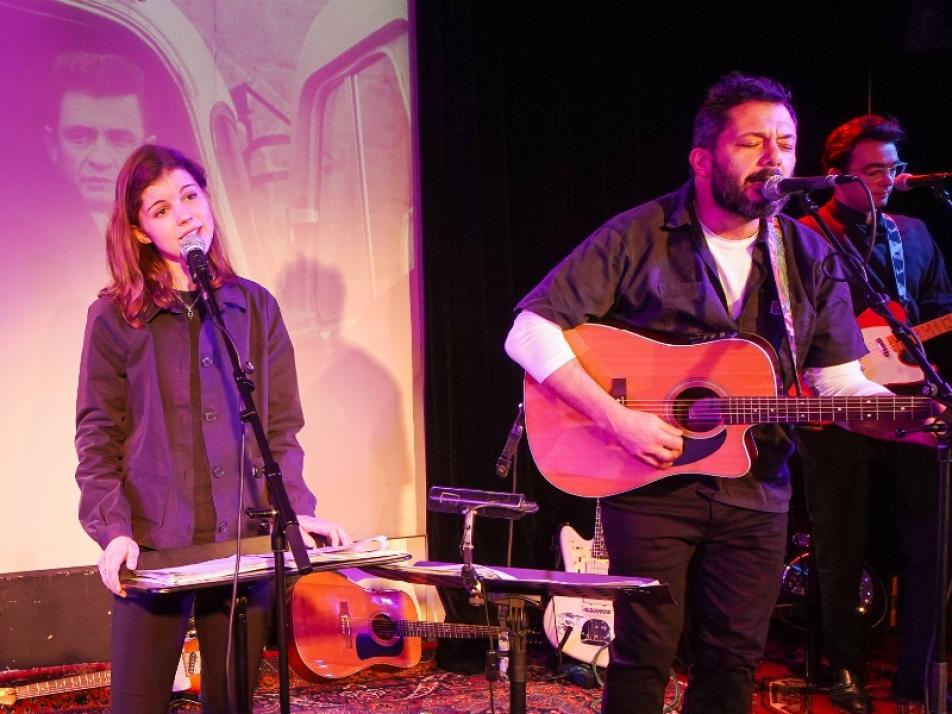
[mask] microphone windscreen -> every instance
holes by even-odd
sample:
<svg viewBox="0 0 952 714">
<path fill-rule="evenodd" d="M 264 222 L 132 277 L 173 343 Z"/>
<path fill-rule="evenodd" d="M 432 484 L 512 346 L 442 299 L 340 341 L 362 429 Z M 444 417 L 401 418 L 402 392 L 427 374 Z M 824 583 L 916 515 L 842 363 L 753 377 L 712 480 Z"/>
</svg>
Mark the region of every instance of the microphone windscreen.
<svg viewBox="0 0 952 714">
<path fill-rule="evenodd" d="M 197 231 L 182 239 L 180 243 L 180 252 L 182 256 L 187 258 L 188 254 L 198 249 L 203 255 L 207 254 L 209 247 L 200 233 Z"/>
<path fill-rule="evenodd" d="M 894 181 L 894 189 L 901 191 L 907 191 L 914 187 L 909 184 L 909 180 L 913 176 L 907 172 L 897 175 Z"/>
</svg>

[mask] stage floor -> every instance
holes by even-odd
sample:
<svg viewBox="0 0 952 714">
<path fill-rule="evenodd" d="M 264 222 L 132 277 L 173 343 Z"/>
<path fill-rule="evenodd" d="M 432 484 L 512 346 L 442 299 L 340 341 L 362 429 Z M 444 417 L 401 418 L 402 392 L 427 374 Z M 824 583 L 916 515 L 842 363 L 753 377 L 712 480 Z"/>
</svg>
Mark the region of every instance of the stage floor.
<svg viewBox="0 0 952 714">
<path fill-rule="evenodd" d="M 435 666 L 432 647 L 421 664 L 406 670 L 366 670 L 343 679 L 309 683 L 293 675 L 291 681 L 291 711 L 297 714 L 484 714 L 492 711 L 492 701 L 498 713 L 509 712 L 508 683 L 496 682 L 491 689 L 484 675 L 448 672 Z M 758 671 L 754 714 L 831 714 L 838 711 L 824 694 L 808 692 L 802 679 L 803 651 L 796 638 L 787 633 L 772 636 L 768 653 Z M 549 665 L 551 650 L 537 644 L 531 648 L 526 710 L 531 714 L 588 714 L 600 711 L 600 688 L 586 688 L 554 672 Z M 100 687 L 69 693 L 52 694 L 21 699 L 5 712 L 65 712 L 98 714 L 108 712 L 108 688 Z M 881 637 L 867 674 L 876 714 L 918 714 L 925 711 L 921 705 L 895 702 L 889 695 L 895 636 Z M 275 652 L 267 652 L 254 702 L 254 714 L 280 712 Z M 46 683 L 84 671 L 105 669 L 105 664 L 3 673 L 0 686 L 9 687 L 30 682 Z M 171 703 L 169 712 L 200 712 L 199 704 L 180 698 Z M 669 712 L 679 712 L 676 687 L 670 683 L 668 690 Z"/>
</svg>

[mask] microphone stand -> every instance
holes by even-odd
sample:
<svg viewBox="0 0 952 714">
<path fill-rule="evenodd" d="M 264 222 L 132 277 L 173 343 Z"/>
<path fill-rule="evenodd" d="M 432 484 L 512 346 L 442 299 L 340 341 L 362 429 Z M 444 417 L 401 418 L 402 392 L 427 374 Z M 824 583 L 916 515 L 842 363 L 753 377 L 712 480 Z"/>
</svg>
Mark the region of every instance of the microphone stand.
<svg viewBox="0 0 952 714">
<path fill-rule="evenodd" d="M 285 570 L 284 551 L 289 546 L 299 573 L 304 574 L 311 570 L 310 559 L 303 541 L 296 515 L 292 509 L 284 484 L 280 468 L 273 455 L 252 396 L 254 385 L 241 363 L 235 344 L 226 327 L 217 301 L 212 290 L 210 271 L 203 251 L 195 249 L 187 252 L 186 261 L 193 281 L 200 290 L 200 294 L 215 327 L 221 334 L 233 368 L 233 376 L 242 404 L 239 416 L 242 422 L 250 425 L 264 463 L 264 475 L 268 488 L 271 508 L 262 510 L 249 509 L 245 512 L 251 518 L 271 518 L 271 541 L 274 558 L 274 589 L 275 623 L 277 627 L 280 710 L 282 714 L 290 714 L 287 626 L 287 603 L 285 597 Z M 239 651 L 236 656 L 241 664 L 237 676 L 238 690 L 242 692 L 247 676 L 246 651 Z M 243 713 L 247 710 L 247 698 L 237 702 L 238 710 Z"/>
<path fill-rule="evenodd" d="M 512 484 L 511 493 L 517 493 L 518 483 L 518 448 L 525 431 L 525 414 L 524 403 L 518 405 L 517 415 L 510 429 L 506 443 L 496 463 L 496 475 L 503 479 L 512 472 Z M 514 527 L 515 519 L 509 519 L 508 528 L 506 565 L 511 568 L 514 536 Z"/>
<path fill-rule="evenodd" d="M 932 192 L 934 196 L 940 203 L 944 203 L 948 208 L 952 208 L 952 196 L 943 184 L 932 187 Z"/>
<path fill-rule="evenodd" d="M 474 606 L 483 605 L 488 594 L 473 559 L 474 550 L 473 539 L 476 515 L 514 520 L 538 511 L 538 504 L 525 501 L 523 494 L 483 491 L 436 486 L 431 486 L 428 496 L 428 510 L 438 512 L 449 512 L 464 515 L 464 524 L 460 550 L 463 562 L 460 569 L 460 582 L 469 595 L 469 603 Z M 526 655 L 527 621 L 522 600 L 509 594 L 499 606 L 500 616 L 504 621 L 509 634 L 510 646 L 509 678 L 510 682 L 510 713 L 515 714 L 526 714 Z"/>
<path fill-rule="evenodd" d="M 952 429 L 941 420 L 934 424 L 896 431 L 898 437 L 915 432 L 926 432 L 937 434 L 938 502 L 936 584 L 934 608 L 934 642 L 928 687 L 927 714 L 946 714 L 948 664 L 946 658 L 946 594 L 949 576 L 949 539 L 952 532 L 950 525 L 950 497 L 952 493 L 952 460 L 950 456 Z M 910 326 L 897 319 L 888 308 L 889 296 L 874 288 L 856 250 L 849 240 L 835 236 L 820 216 L 816 204 L 807 196 L 803 194 L 801 204 L 814 219 L 833 248 L 847 258 L 838 264 L 844 268 L 846 280 L 862 288 L 865 300 L 870 309 L 886 321 L 892 332 L 923 372 L 925 379 L 922 393 L 952 410 L 952 387 L 941 378 L 927 358 L 924 348 Z M 873 224 L 878 214 L 871 201 Z M 878 288 L 883 289 L 881 281 L 874 275 Z"/>
</svg>

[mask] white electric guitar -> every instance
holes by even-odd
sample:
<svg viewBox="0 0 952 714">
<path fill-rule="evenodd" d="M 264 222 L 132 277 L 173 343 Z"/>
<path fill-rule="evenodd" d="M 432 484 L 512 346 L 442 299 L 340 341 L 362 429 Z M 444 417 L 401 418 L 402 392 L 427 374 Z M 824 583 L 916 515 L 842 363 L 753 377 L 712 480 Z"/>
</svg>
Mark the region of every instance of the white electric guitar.
<svg viewBox="0 0 952 714">
<path fill-rule="evenodd" d="M 920 367 L 906 357 L 905 348 L 893 334 L 885 321 L 877 314 L 868 309 L 857 317 L 864 341 L 870 352 L 860 358 L 860 365 L 866 377 L 883 385 L 896 385 L 923 382 L 924 376 Z M 912 330 L 922 342 L 929 340 L 952 331 L 952 314 L 947 314 L 912 327 Z M 888 306 L 891 312 L 902 321 L 906 321 L 905 312 L 898 303 L 890 302 Z"/>
<path fill-rule="evenodd" d="M 546 608 L 543 618 L 544 632 L 552 645 L 574 659 L 604 667 L 608 664 L 608 645 L 614 635 L 613 601 L 563 596 L 553 596 Z M 566 571 L 570 572 L 608 575 L 608 559 L 602 530 L 600 500 L 596 500 L 595 528 L 593 540 L 585 540 L 570 525 L 563 526 L 559 534 L 560 548 Z"/>
</svg>

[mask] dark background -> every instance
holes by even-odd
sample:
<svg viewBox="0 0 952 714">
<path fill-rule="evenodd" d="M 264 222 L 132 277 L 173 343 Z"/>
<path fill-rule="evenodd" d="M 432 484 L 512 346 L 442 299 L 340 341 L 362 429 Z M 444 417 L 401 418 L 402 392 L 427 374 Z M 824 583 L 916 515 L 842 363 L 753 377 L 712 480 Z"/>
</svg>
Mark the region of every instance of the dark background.
<svg viewBox="0 0 952 714">
<path fill-rule="evenodd" d="M 942 1 L 827 3 L 525 2 L 518 0 L 418 0 L 415 7 L 425 276 L 427 461 L 429 484 L 509 491 L 514 482 L 497 478 L 493 468 L 520 402 L 522 371 L 504 354 L 503 343 L 512 321 L 512 306 L 565 254 L 608 217 L 674 189 L 689 178 L 687 161 L 693 116 L 708 85 L 732 69 L 775 77 L 792 88 L 799 115 L 798 174 L 817 175 L 824 137 L 837 125 L 868 110 L 898 117 L 909 135 L 899 152 L 913 174 L 952 169 L 952 13 Z M 595 503 L 559 493 L 537 473 L 523 443 L 517 466 L 517 490 L 540 503 L 541 511 L 516 523 L 513 565 L 548 567 L 554 563 L 553 539 L 560 524 L 570 522 L 590 538 Z M 952 247 L 952 213 L 922 189 L 893 198 L 888 210 L 926 219 L 948 262 Z M 462 518 L 453 515 L 429 514 L 430 557 L 457 561 Z M 485 563 L 506 563 L 507 522 L 476 519 L 476 560 Z M 948 339 L 930 342 L 932 356 L 948 355 Z"/>
</svg>

